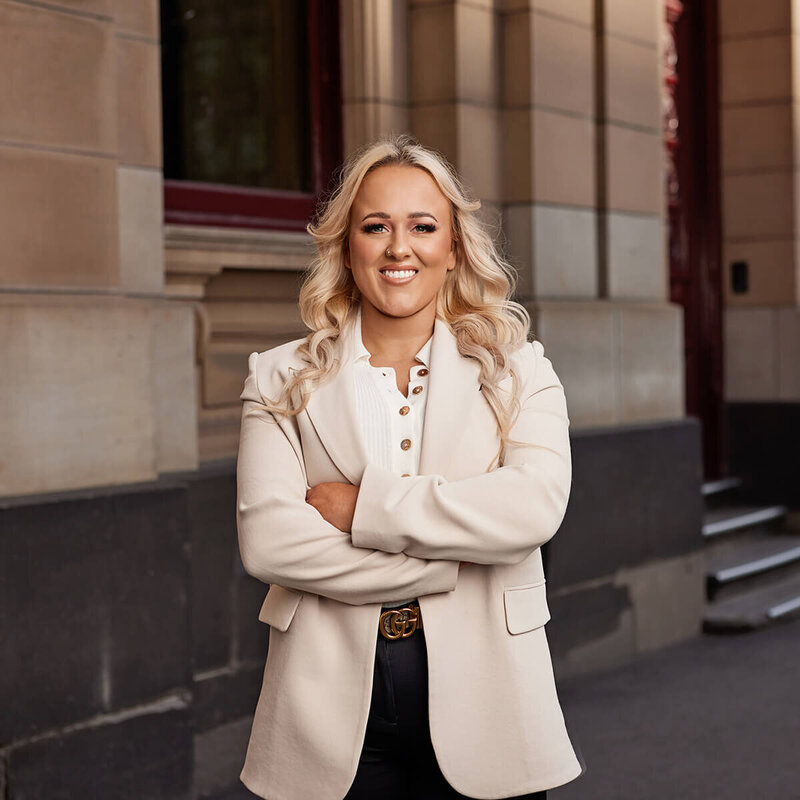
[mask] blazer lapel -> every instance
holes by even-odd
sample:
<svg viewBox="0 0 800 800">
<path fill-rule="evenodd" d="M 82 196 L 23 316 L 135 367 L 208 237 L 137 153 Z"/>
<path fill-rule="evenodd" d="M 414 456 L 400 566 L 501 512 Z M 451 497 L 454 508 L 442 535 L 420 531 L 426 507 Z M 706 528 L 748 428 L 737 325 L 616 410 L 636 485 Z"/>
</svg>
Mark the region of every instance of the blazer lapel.
<svg viewBox="0 0 800 800">
<path fill-rule="evenodd" d="M 419 465 L 419 474 L 446 474 L 455 446 L 466 431 L 471 414 L 472 404 L 479 400 L 479 363 L 459 354 L 456 339 L 444 320 L 436 317 L 431 352 L 427 402 Z M 309 398 L 306 411 L 326 451 L 341 473 L 354 485 L 359 485 L 369 456 L 356 414 L 351 327 L 345 327 L 338 340 L 341 363 L 338 373 L 326 383 L 316 388 Z M 349 325 L 354 324 L 355 318 L 351 318 Z"/>
<path fill-rule="evenodd" d="M 456 338 L 445 321 L 437 317 L 435 321 L 434 334 L 431 349 L 431 362 L 428 385 L 428 393 L 419 466 L 419 473 L 446 475 L 452 456 L 460 439 L 467 433 L 474 403 L 481 399 L 479 382 L 480 366 L 477 361 L 462 356 L 458 350 Z"/>
</svg>

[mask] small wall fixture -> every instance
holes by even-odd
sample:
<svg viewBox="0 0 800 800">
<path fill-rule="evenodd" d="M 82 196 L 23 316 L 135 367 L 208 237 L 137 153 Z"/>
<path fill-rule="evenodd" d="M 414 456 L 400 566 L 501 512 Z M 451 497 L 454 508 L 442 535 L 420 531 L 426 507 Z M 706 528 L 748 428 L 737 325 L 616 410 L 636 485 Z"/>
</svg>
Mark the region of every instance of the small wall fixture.
<svg viewBox="0 0 800 800">
<path fill-rule="evenodd" d="M 731 262 L 731 288 L 733 293 L 738 294 L 743 294 L 748 292 L 749 286 L 749 269 L 748 262 L 744 261 Z"/>
</svg>

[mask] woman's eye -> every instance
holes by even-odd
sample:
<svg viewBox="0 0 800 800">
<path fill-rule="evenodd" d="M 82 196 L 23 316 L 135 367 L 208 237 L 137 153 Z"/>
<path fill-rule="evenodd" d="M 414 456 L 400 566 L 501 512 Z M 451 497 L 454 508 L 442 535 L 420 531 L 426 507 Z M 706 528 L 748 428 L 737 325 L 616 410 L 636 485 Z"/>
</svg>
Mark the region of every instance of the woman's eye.
<svg viewBox="0 0 800 800">
<path fill-rule="evenodd" d="M 362 230 L 367 233 L 372 233 L 381 232 L 385 229 L 385 225 L 382 223 L 369 223 L 363 226 Z M 420 223 L 414 226 L 413 230 L 417 232 L 431 233 L 435 232 L 436 228 L 435 224 L 424 223 Z"/>
</svg>

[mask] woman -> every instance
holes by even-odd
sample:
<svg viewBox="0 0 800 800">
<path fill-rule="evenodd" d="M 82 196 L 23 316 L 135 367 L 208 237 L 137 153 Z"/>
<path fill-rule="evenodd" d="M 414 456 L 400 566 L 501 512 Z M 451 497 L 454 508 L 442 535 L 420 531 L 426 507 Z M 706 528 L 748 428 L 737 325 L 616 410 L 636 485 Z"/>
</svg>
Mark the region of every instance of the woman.
<svg viewBox="0 0 800 800">
<path fill-rule="evenodd" d="M 250 357 L 240 437 L 237 513 L 240 551 L 246 572 L 271 585 L 259 618 L 270 625 L 270 642 L 263 682 L 241 779 L 255 794 L 276 800 L 320 800 L 544 797 L 544 791 L 574 779 L 582 771 L 569 741 L 555 690 L 544 626 L 548 619 L 540 546 L 557 531 L 566 507 L 571 477 L 567 414 L 562 387 L 538 342 L 527 342 L 530 319 L 523 306 L 510 300 L 515 279 L 474 214 L 481 204 L 471 200 L 445 159 L 405 135 L 378 141 L 355 154 L 345 166 L 337 189 L 310 230 L 319 251 L 300 292 L 299 307 L 309 335 Z"/>
</svg>

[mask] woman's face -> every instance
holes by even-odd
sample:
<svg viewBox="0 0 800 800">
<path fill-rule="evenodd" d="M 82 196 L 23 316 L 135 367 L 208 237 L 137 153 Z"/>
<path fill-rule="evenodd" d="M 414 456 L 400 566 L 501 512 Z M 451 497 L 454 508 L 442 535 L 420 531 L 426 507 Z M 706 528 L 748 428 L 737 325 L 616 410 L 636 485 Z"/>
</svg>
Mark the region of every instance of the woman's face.
<svg viewBox="0 0 800 800">
<path fill-rule="evenodd" d="M 362 303 L 371 305 L 383 314 L 395 317 L 408 317 L 433 304 L 435 310 L 437 296 L 449 271 L 455 268 L 456 254 L 451 234 L 452 223 L 450 203 L 429 173 L 420 168 L 406 165 L 381 166 L 369 173 L 362 182 L 351 209 L 348 243 L 345 253 L 345 264 L 352 270 L 353 278 L 362 295 Z"/>
</svg>

